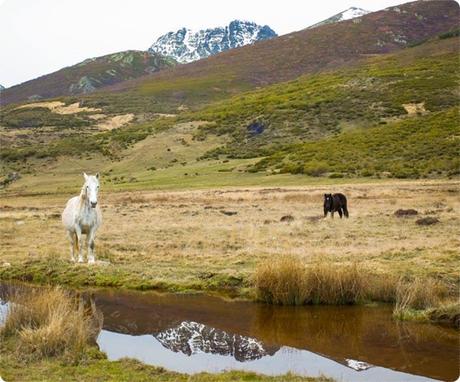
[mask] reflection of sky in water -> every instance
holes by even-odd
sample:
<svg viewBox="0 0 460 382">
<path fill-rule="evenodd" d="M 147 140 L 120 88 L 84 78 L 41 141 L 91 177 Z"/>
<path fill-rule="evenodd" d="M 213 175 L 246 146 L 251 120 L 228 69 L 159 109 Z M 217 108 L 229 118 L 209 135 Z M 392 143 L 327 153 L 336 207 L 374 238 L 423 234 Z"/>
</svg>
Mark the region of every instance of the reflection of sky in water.
<svg viewBox="0 0 460 382">
<path fill-rule="evenodd" d="M 9 303 L 5 303 L 4 301 L 0 300 L 0 325 L 3 323 L 7 313 L 8 309 L 8 307 Z"/>
<path fill-rule="evenodd" d="M 354 360 L 344 360 L 348 367 L 330 359 L 306 350 L 301 350 L 286 346 L 282 347 L 272 355 L 267 354 L 262 350 L 264 345 L 260 344 L 261 349 L 260 358 L 242 362 L 237 360 L 234 355 L 234 351 L 214 353 L 213 349 L 207 348 L 205 353 L 201 347 L 195 347 L 193 352 L 189 355 L 176 349 L 170 350 L 153 335 L 145 335 L 135 336 L 102 330 L 98 339 L 98 343 L 102 351 L 106 352 L 110 360 L 115 360 L 125 357 L 135 358 L 145 363 L 163 367 L 173 371 L 188 373 L 196 373 L 204 371 L 211 372 L 220 372 L 226 370 L 246 370 L 271 375 L 280 375 L 288 372 L 308 376 L 317 376 L 324 375 L 340 381 L 383 381 L 387 382 L 398 381 L 433 381 L 432 379 L 399 372 L 380 367 L 372 367 L 359 371 L 354 370 L 351 366 L 356 365 L 365 366 Z M 245 337 L 247 341 L 257 342 L 256 340 Z M 172 339 L 172 334 L 170 330 L 168 336 Z M 186 337 L 179 340 L 187 341 Z M 162 337 L 160 332 L 156 337 Z"/>
</svg>

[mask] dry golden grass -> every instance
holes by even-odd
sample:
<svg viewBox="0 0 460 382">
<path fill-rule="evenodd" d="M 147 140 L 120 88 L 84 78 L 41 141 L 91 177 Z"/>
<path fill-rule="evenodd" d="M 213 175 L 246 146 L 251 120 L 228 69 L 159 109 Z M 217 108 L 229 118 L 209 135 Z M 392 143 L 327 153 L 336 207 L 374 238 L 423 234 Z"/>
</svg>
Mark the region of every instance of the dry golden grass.
<svg viewBox="0 0 460 382">
<path fill-rule="evenodd" d="M 1 329 L 0 335 L 4 337 L 14 337 L 17 341 L 18 351 L 21 356 L 37 359 L 54 356 L 64 356 L 75 361 L 82 355 L 89 344 L 96 338 L 99 326 L 93 315 L 86 310 L 78 303 L 77 299 L 59 287 L 52 288 L 41 288 L 36 290 L 20 291 L 11 296 L 9 309 L 4 325 Z"/>
<path fill-rule="evenodd" d="M 297 257 L 288 256 L 277 260 L 264 262 L 257 267 L 254 279 L 258 298 L 263 301 L 274 304 L 291 305 L 312 304 L 352 304 L 367 300 L 380 300 L 382 293 L 373 283 L 374 277 L 380 281 L 379 285 L 386 291 L 392 287 L 383 283 L 381 278 L 372 274 L 366 269 L 355 264 L 341 265 L 325 262 L 306 266 Z"/>
<path fill-rule="evenodd" d="M 370 287 L 380 291 L 382 298 L 387 301 L 395 297 L 394 282 L 387 284 L 386 279 L 435 278 L 448 287 L 451 293 L 458 293 L 459 277 L 458 266 L 460 262 L 458 229 L 460 221 L 459 183 L 455 181 L 403 181 L 383 183 L 281 188 L 217 189 L 197 191 L 144 191 L 111 193 L 105 192 L 103 183 L 100 198 L 104 221 L 96 239 L 96 253 L 99 258 L 110 262 L 106 269 L 116 272 L 124 271 L 144 280 L 153 280 L 178 284 L 199 285 L 206 277 L 206 282 L 224 277 L 242 281 L 242 286 L 248 286 L 257 265 L 262 262 L 293 255 L 308 267 L 325 261 L 343 267 L 355 263 L 378 276 Z M 44 262 L 50 258 L 68 262 L 70 248 L 60 221 L 59 215 L 70 195 L 48 195 L 32 196 L 11 194 L 3 196 L 0 205 L 0 269 L 5 262 L 26 269 L 31 261 Z M 348 196 L 350 219 L 322 219 L 322 202 L 324 192 L 342 192 Z M 416 218 L 424 216 L 437 216 L 441 223 L 424 227 L 415 224 Z M 415 217 L 397 218 L 393 212 L 400 208 L 414 208 L 420 213 Z M 293 222 L 279 222 L 283 215 L 293 215 Z M 227 216 L 221 211 L 235 211 L 237 215 Z M 74 265 L 78 269 L 87 265 Z"/>
<path fill-rule="evenodd" d="M 444 321 L 453 326 L 458 326 L 460 319 L 458 304 L 452 302 L 453 298 L 448 295 L 446 285 L 432 278 L 423 278 L 410 279 L 391 276 L 387 277 L 374 273 L 369 269 L 356 264 L 336 264 L 326 261 L 314 264 L 306 265 L 299 258 L 292 256 L 285 256 L 278 259 L 263 261 L 256 269 L 254 276 L 254 283 L 258 300 L 266 303 L 284 305 L 323 304 L 339 305 L 344 304 L 353 304 L 374 301 L 395 302 L 393 313 L 395 318 L 439 322 Z"/>
<path fill-rule="evenodd" d="M 409 281 L 400 279 L 396 288 L 395 305 L 393 311 L 394 318 L 403 319 L 413 319 L 426 320 L 428 312 L 434 311 L 442 305 L 447 306 L 452 306 L 451 302 L 446 303 L 447 291 L 445 286 L 438 281 L 429 278 L 427 279 L 417 278 Z"/>
<path fill-rule="evenodd" d="M 375 301 L 393 303 L 396 301 L 396 295 L 399 283 L 401 281 L 399 277 L 395 275 L 389 274 L 378 274 L 372 273 L 371 279 L 368 279 L 367 289 L 368 293 L 368 299 L 371 299 Z"/>
<path fill-rule="evenodd" d="M 408 282 L 400 281 L 396 289 L 396 299 L 395 312 L 405 309 L 416 309 L 420 310 L 438 306 L 441 300 L 446 297 L 446 288 L 437 281 L 429 278 L 425 279 L 418 278 Z"/>
<path fill-rule="evenodd" d="M 293 257 L 287 256 L 275 261 L 268 261 L 258 266 L 255 273 L 255 285 L 257 290 L 258 298 L 265 302 L 274 304 L 295 305 L 300 305 L 305 303 L 310 299 L 311 293 L 311 283 L 309 283 L 305 266 Z"/>
<path fill-rule="evenodd" d="M 363 268 L 357 266 L 356 264 L 335 266 L 327 263 L 324 263 L 308 268 L 308 277 L 309 281 L 312 285 L 312 293 L 311 302 L 325 304 L 352 304 L 361 301 L 367 297 L 368 293 L 368 277 L 369 273 Z"/>
</svg>

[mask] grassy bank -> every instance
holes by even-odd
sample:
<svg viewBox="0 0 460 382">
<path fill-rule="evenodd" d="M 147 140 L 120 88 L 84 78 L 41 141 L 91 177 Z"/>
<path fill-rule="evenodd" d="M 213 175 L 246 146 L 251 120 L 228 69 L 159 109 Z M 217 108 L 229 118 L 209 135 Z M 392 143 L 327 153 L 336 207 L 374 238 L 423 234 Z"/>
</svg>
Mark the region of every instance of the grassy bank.
<svg viewBox="0 0 460 382">
<path fill-rule="evenodd" d="M 456 328 L 460 328 L 460 304 L 457 302 L 440 303 L 436 308 L 431 307 L 424 309 L 418 309 L 407 307 L 403 309 L 399 309 L 396 305 L 393 315 L 396 319 L 403 321 L 417 321 L 417 322 L 437 324 Z"/>
<path fill-rule="evenodd" d="M 277 377 L 270 377 L 248 372 L 227 372 L 220 374 L 201 373 L 192 375 L 181 374 L 168 371 L 162 368 L 146 365 L 134 360 L 128 359 L 117 361 L 109 361 L 105 359 L 100 359 L 100 353 L 95 352 L 95 357 L 77 365 L 64 364 L 60 359 L 50 358 L 39 361 L 24 363 L 7 354 L 8 350 L 3 343 L 1 346 L 2 356 L 0 360 L 1 377 L 8 382 L 28 382 L 45 381 L 49 382 L 66 381 L 74 381 L 97 382 L 101 381 L 114 382 L 128 382 L 132 381 L 147 382 L 155 381 L 168 382 L 234 382 L 245 381 L 278 382 L 325 382 L 333 380 L 325 378 L 310 378 L 295 376 L 289 374 Z"/>
<path fill-rule="evenodd" d="M 197 292 L 204 291 L 243 297 L 250 297 L 250 280 L 241 276 L 223 273 L 218 275 L 205 271 L 185 280 L 172 279 L 160 276 L 160 272 L 155 272 L 155 277 L 151 274 L 147 276 L 142 270 L 142 266 L 134 265 L 119 268 L 101 260 L 96 266 L 89 266 L 85 264 L 75 264 L 69 261 L 62 260 L 55 256 L 50 256 L 40 259 L 29 260 L 22 263 L 10 264 L 0 268 L 0 278 L 5 281 L 16 281 L 45 285 L 49 284 L 56 285 L 66 285 L 74 288 L 97 287 L 109 287 L 139 290 L 155 290 L 173 292 Z"/>
<path fill-rule="evenodd" d="M 43 288 L 29 291 L 27 295 L 19 292 L 12 296 L 8 315 L 0 332 L 0 349 L 2 356 L 0 360 L 0 376 L 8 381 L 98 381 L 182 381 L 329 381 L 324 378 L 304 378 L 291 375 L 276 377 L 269 377 L 243 372 L 228 372 L 221 374 L 202 373 L 191 376 L 167 371 L 162 368 L 144 365 L 136 361 L 126 359 L 115 362 L 108 361 L 104 353 L 100 352 L 94 344 L 95 339 L 101 327 L 101 322 L 96 312 L 84 307 L 71 295 L 59 288 Z"/>
</svg>

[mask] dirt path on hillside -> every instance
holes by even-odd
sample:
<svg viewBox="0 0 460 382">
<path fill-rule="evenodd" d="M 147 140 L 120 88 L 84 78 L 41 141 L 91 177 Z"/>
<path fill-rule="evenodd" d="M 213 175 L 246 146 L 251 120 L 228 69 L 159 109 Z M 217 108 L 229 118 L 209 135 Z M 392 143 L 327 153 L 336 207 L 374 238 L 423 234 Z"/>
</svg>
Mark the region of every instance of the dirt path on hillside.
<svg viewBox="0 0 460 382">
<path fill-rule="evenodd" d="M 82 112 L 98 112 L 102 109 L 86 107 L 81 107 L 79 102 L 74 103 L 66 106 L 64 102 L 58 101 L 51 101 L 49 102 L 41 102 L 23 105 L 16 109 L 27 108 L 37 108 L 41 107 L 43 108 L 47 108 L 51 111 L 58 114 L 74 114 Z"/>
</svg>

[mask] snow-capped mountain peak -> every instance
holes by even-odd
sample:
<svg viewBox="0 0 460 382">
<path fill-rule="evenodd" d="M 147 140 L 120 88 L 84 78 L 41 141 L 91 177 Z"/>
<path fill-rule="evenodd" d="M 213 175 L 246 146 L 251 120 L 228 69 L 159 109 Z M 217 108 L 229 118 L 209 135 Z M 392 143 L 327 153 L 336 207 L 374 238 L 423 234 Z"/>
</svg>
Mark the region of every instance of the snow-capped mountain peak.
<svg viewBox="0 0 460 382">
<path fill-rule="evenodd" d="M 363 16 L 371 12 L 361 8 L 355 7 L 351 7 L 343 11 L 309 27 L 309 29 L 328 24 L 335 23 L 356 18 Z"/>
<path fill-rule="evenodd" d="M 235 48 L 254 43 L 254 42 L 271 38 L 278 35 L 268 26 L 261 26 L 253 22 L 246 21 L 234 20 L 224 27 L 218 27 L 195 31 L 186 28 L 182 28 L 175 32 L 170 32 L 158 38 L 154 44 L 150 47 L 149 51 L 174 58 L 177 62 L 184 63 L 191 62 L 226 50 Z"/>
<path fill-rule="evenodd" d="M 371 12 L 361 8 L 355 7 L 350 7 L 350 8 L 340 13 L 342 17 L 341 17 L 340 21 L 343 21 L 351 19 L 358 17 L 360 17 L 369 13 Z"/>
</svg>

